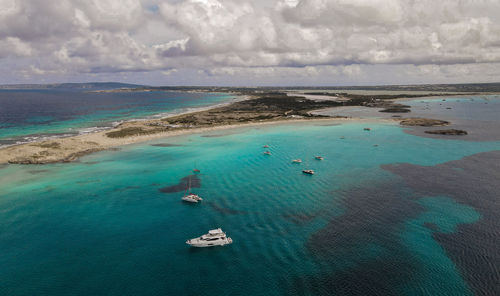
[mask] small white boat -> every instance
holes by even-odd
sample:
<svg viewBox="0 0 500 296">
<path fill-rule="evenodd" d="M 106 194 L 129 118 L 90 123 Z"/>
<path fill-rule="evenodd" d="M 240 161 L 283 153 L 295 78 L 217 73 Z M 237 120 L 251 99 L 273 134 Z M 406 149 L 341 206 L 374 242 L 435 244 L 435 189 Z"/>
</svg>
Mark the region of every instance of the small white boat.
<svg viewBox="0 0 500 296">
<path fill-rule="evenodd" d="M 264 154 L 267 155 L 271 155 L 271 152 L 269 151 L 265 151 Z"/>
<path fill-rule="evenodd" d="M 189 193 L 191 194 L 185 195 L 181 198 L 182 200 L 187 202 L 198 203 L 198 202 L 204 200 L 201 197 L 195 194 Z"/>
<path fill-rule="evenodd" d="M 321 156 L 315 156 L 315 159 L 318 160 L 323 160 L 325 159 Z"/>
<path fill-rule="evenodd" d="M 300 159 L 296 159 L 292 160 L 292 163 L 300 163 L 303 161 Z"/>
<path fill-rule="evenodd" d="M 314 175 L 315 174 L 314 170 L 303 170 L 302 172 L 305 174 Z"/>
<path fill-rule="evenodd" d="M 225 234 L 220 228 L 209 230 L 208 233 L 196 238 L 191 239 L 186 241 L 186 245 L 187 244 L 193 247 L 205 247 L 222 246 L 227 245 L 232 243 L 232 239 Z"/>
<path fill-rule="evenodd" d="M 183 197 L 180 199 L 183 201 L 194 203 L 198 203 L 198 202 L 203 200 L 201 197 L 196 194 L 191 193 L 191 177 L 190 175 L 189 180 L 188 187 L 185 192 Z"/>
</svg>

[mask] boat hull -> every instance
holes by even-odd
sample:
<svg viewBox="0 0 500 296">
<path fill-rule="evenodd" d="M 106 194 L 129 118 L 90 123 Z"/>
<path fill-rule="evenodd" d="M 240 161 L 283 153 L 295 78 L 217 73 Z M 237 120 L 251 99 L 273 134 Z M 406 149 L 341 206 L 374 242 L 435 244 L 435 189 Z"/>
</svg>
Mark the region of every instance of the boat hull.
<svg viewBox="0 0 500 296">
<path fill-rule="evenodd" d="M 190 194 L 181 198 L 184 201 L 194 203 L 198 203 L 198 202 L 203 200 L 202 198 L 197 195 L 193 194 Z"/>
<path fill-rule="evenodd" d="M 186 241 L 186 244 L 190 245 L 192 247 L 202 248 L 205 247 L 210 247 L 223 246 L 228 245 L 232 243 L 232 239 L 230 238 L 228 238 L 224 240 L 219 242 L 213 242 L 211 243 L 202 241 L 198 241 L 195 239 Z"/>
</svg>

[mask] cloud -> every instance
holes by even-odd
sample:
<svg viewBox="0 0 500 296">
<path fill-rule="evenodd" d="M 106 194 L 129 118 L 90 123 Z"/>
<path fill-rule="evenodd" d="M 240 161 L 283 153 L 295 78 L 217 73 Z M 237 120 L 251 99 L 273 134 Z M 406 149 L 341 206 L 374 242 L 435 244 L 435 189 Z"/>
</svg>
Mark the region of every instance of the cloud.
<svg viewBox="0 0 500 296">
<path fill-rule="evenodd" d="M 107 73 L 164 71 L 172 77 L 185 73 L 180 69 L 199 69 L 209 77 L 221 77 L 220 73 L 229 77 L 241 77 L 238 73 L 269 75 L 294 74 L 294 68 L 302 68 L 299 73 L 319 73 L 327 67 L 335 68 L 339 76 L 360 77 L 370 65 L 391 66 L 397 70 L 399 65 L 432 69 L 459 69 L 489 67 L 500 62 L 500 6 L 498 0 L 464 1 L 448 0 L 438 1 L 372 0 L 105 0 L 0 0 L 0 65 L 8 65 L 18 72 L 59 73 L 78 75 Z M 460 71 L 465 77 L 475 71 Z M 417 77 L 417 72 L 412 71 L 411 77 Z M 180 71 L 169 72 L 172 68 Z"/>
<path fill-rule="evenodd" d="M 15 57 L 30 56 L 33 52 L 31 46 L 27 43 L 16 37 L 7 37 L 7 38 L 0 40 L 0 58 L 9 57 Z"/>
<path fill-rule="evenodd" d="M 321 0 L 279 1 L 274 7 L 264 9 L 250 1 L 195 0 L 160 4 L 162 17 L 189 40 L 182 51 L 176 51 L 176 55 L 193 56 L 203 56 L 208 64 L 230 66 L 286 66 L 372 64 L 443 64 L 500 62 L 499 50 L 500 24 L 487 13 L 481 14 L 490 8 L 498 11 L 498 4 L 494 1 L 481 1 L 478 8 L 470 1 L 443 1 L 436 3 L 429 1 L 363 0 Z"/>
</svg>

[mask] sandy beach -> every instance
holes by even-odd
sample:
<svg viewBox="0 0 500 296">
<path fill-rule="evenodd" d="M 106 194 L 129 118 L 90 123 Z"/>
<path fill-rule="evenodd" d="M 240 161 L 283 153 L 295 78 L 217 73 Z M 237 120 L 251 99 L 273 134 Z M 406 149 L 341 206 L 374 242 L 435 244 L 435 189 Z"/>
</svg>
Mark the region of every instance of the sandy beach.
<svg viewBox="0 0 500 296">
<path fill-rule="evenodd" d="M 47 141 L 30 143 L 12 146 L 0 149 L 0 164 L 8 163 L 29 164 L 40 164 L 62 162 L 69 162 L 77 160 L 81 156 L 100 151 L 115 148 L 120 146 L 144 142 L 156 139 L 216 131 L 239 128 L 305 122 L 322 122 L 326 121 L 331 122 L 360 121 L 373 122 L 373 119 L 351 118 L 316 118 L 312 119 L 299 119 L 277 120 L 237 124 L 221 125 L 209 127 L 203 127 L 185 128 L 145 135 L 130 136 L 121 138 L 110 138 L 106 134 L 119 128 L 110 130 L 70 137 L 55 139 Z M 392 120 L 384 120 L 387 122 L 395 122 Z M 136 124 L 136 122 L 132 122 L 129 124 Z"/>
<path fill-rule="evenodd" d="M 87 134 L 28 143 L 6 147 L 0 149 L 0 164 L 40 164 L 75 161 L 80 157 L 91 153 L 130 144 L 138 143 L 161 138 L 243 127 L 250 127 L 264 125 L 318 121 L 364 121 L 369 122 L 380 121 L 397 123 L 401 120 L 400 116 L 380 119 L 366 118 L 361 114 L 328 114 L 328 110 L 344 110 L 358 107 L 387 110 L 382 108 L 396 108 L 395 112 L 410 111 L 402 109 L 408 107 L 397 103 L 398 99 L 392 97 L 374 101 L 371 96 L 359 96 L 352 98 L 342 98 L 341 102 L 334 100 L 314 100 L 301 96 L 291 96 L 281 93 L 270 93 L 250 96 L 246 95 L 230 103 L 217 105 L 202 110 L 153 119 L 129 121 L 121 124 L 111 129 Z"/>
</svg>

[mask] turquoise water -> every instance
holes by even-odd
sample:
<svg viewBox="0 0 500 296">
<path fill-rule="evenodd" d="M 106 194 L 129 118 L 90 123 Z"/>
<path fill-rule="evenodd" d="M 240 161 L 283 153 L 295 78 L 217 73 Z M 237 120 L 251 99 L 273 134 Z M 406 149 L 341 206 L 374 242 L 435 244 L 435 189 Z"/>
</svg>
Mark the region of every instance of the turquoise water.
<svg viewBox="0 0 500 296">
<path fill-rule="evenodd" d="M 473 295 L 456 270 L 455 265 L 451 259 L 447 257 L 446 251 L 433 239 L 432 232 L 451 233 L 456 231 L 456 226 L 460 224 L 467 224 L 476 222 L 480 218 L 480 214 L 470 207 L 455 202 L 454 200 L 447 197 L 425 197 L 418 202 L 424 206 L 426 211 L 416 219 L 407 222 L 402 236 L 403 244 L 409 248 L 415 254 L 419 254 L 416 259 L 420 261 L 419 277 L 404 287 L 408 295 L 420 295 L 424 294 L 431 295 L 438 291 L 443 291 L 439 294 L 446 295 Z M 426 228 L 426 223 L 431 223 L 436 229 L 434 230 Z"/>
<path fill-rule="evenodd" d="M 433 166 L 477 153 L 500 149 L 500 142 L 479 142 L 425 138 L 407 134 L 396 125 L 372 123 L 370 133 L 362 129 L 368 124 L 348 123 L 333 125 L 303 123 L 222 131 L 171 138 L 124 147 L 119 151 L 107 151 L 86 156 L 76 163 L 35 166 L 8 165 L 0 169 L 0 294 L 13 295 L 351 295 L 471 295 L 471 290 L 460 269 L 432 237 L 435 232 L 453 233 L 459 225 L 475 223 L 482 215 L 473 208 L 457 203 L 449 196 L 420 196 L 404 185 L 399 177 L 383 169 L 381 165 L 406 162 L 417 165 Z M 177 184 L 195 168 L 201 169 L 201 186 L 192 190 L 205 199 L 201 204 L 193 205 L 181 203 L 182 192 L 163 193 L 159 189 Z M 185 241 L 220 226 L 235 242 L 230 246 L 208 249 L 189 249 Z M 310 176 L 300 173 L 303 168 L 315 169 L 316 175 Z M 262 155 L 264 144 L 270 144 L 271 156 Z M 290 162 L 297 157 L 304 161 L 299 165 Z M 317 154 L 325 157 L 324 161 L 313 160 Z M 161 148 L 152 144 L 176 144 Z"/>
<path fill-rule="evenodd" d="M 45 138 L 66 136 L 97 131 L 111 127 L 120 122 L 134 119 L 147 118 L 158 115 L 173 114 L 229 102 L 235 98 L 229 94 L 217 93 L 171 92 L 141 92 L 119 93 L 92 93 L 85 90 L 63 89 L 55 90 L 0 90 L 0 146 L 28 142 Z"/>
</svg>

